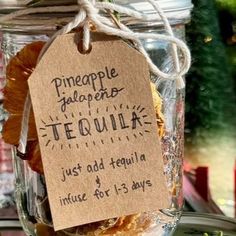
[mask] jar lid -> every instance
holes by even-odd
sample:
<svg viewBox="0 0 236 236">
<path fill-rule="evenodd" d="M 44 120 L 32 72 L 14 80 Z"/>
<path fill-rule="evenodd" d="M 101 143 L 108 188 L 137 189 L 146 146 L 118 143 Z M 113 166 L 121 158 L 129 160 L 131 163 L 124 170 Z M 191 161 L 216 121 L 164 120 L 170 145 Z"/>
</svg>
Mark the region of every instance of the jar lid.
<svg viewBox="0 0 236 236">
<path fill-rule="evenodd" d="M 156 0 L 159 4 L 162 9 L 166 12 L 174 11 L 187 10 L 191 10 L 193 6 L 193 5 L 191 0 Z M 153 13 L 155 12 L 151 4 L 144 0 L 114 0 L 114 4 L 115 3 L 122 5 L 125 5 L 130 7 L 138 11 L 148 14 Z"/>
<path fill-rule="evenodd" d="M 193 7 L 192 0 L 155 0 L 159 5 L 164 12 L 166 16 L 170 21 L 171 24 L 177 24 L 183 22 L 189 21 L 189 20 L 191 16 L 191 11 Z M 114 3 L 131 8 L 142 13 L 151 15 L 152 14 L 156 14 L 156 10 L 153 7 L 148 1 L 142 0 L 113 0 Z M 134 21 L 130 19 L 128 21 L 124 20 L 127 25 L 132 25 L 130 26 L 137 24 L 137 20 Z M 154 22 L 150 24 L 156 24 L 156 22 Z"/>
<path fill-rule="evenodd" d="M 73 5 L 77 4 L 77 1 L 75 0 L 0 0 L 0 12 L 20 9 L 29 7 L 34 6 L 52 6 L 69 5 Z"/>
<path fill-rule="evenodd" d="M 1 0 L 0 3 L 0 8 L 3 9 L 18 8 L 30 6 L 40 6 L 59 5 L 66 5 L 75 4 L 78 2 L 75 0 L 24 0 Z M 165 11 L 173 11 L 187 9 L 191 9 L 193 5 L 192 4 L 191 0 L 158 0 L 158 4 L 159 3 L 161 8 Z M 124 6 L 128 6 L 136 10 L 141 11 L 148 14 L 148 13 L 152 13 L 154 11 L 152 6 L 147 1 L 143 0 L 113 0 L 115 4 L 119 4 Z"/>
<path fill-rule="evenodd" d="M 32 14 L 28 16 L 18 18 L 5 23 L 0 26 L 0 28 L 8 31 L 13 30 L 26 30 L 30 31 L 35 30 L 35 31 L 46 30 L 54 30 L 64 25 L 73 18 L 76 12 L 69 12 L 67 13 L 48 13 Z M 190 20 L 190 16 L 191 10 L 193 6 L 191 0 L 156 0 L 164 11 L 171 24 L 175 24 L 184 23 Z M 20 9 L 25 9 L 29 7 L 41 7 L 54 6 L 77 5 L 77 0 L 0 0 L 0 14 L 7 14 L 16 11 Z M 151 4 L 144 0 L 113 0 L 114 3 L 137 10 L 146 14 L 154 14 L 155 10 Z M 156 22 L 143 22 L 140 20 L 134 19 L 131 17 L 121 15 L 121 21 L 130 27 L 134 26 L 134 27 L 138 26 L 143 27 L 155 25 L 162 25 L 162 22 L 157 20 Z"/>
</svg>

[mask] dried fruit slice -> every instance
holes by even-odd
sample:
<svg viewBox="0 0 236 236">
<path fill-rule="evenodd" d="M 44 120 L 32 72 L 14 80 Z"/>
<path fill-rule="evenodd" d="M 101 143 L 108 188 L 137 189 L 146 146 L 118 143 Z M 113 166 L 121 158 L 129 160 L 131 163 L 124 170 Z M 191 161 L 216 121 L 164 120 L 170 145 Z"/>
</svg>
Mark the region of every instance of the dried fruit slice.
<svg viewBox="0 0 236 236">
<path fill-rule="evenodd" d="M 161 97 L 156 89 L 156 87 L 154 83 L 151 83 L 151 87 L 153 99 L 154 106 L 156 113 L 158 128 L 158 132 L 160 137 L 163 137 L 165 130 L 164 120 L 164 116 L 162 110 L 162 108 L 163 106 Z"/>
<path fill-rule="evenodd" d="M 55 231 L 54 232 L 53 228 L 43 224 L 37 224 L 35 225 L 36 231 L 36 235 L 39 236 L 55 236 L 57 235 Z"/>
<path fill-rule="evenodd" d="M 6 122 L 3 129 L 3 139 L 8 143 L 15 145 L 17 145 L 19 141 L 20 132 L 22 116 L 24 104 L 25 99 L 28 92 L 28 88 L 27 81 L 29 77 L 34 69 L 36 65 L 39 54 L 45 42 L 35 42 L 26 46 L 14 57 L 10 61 L 6 69 L 6 85 L 4 91 L 4 101 L 3 105 L 5 109 L 9 112 L 10 118 Z M 29 125 L 29 140 L 37 140 L 37 135 L 33 113 L 31 110 Z"/>
</svg>

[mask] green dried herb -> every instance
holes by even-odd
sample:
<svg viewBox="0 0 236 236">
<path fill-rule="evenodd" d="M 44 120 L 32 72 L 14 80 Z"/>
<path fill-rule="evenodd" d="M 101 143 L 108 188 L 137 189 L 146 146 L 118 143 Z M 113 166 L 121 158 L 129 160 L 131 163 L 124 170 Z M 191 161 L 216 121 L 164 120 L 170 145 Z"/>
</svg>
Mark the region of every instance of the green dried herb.
<svg viewBox="0 0 236 236">
<path fill-rule="evenodd" d="M 118 12 L 114 11 L 114 12 L 110 14 L 114 15 L 115 18 L 119 21 L 120 20 L 120 16 Z M 100 0 L 100 2 L 107 2 L 114 3 L 114 1 L 112 0 Z"/>
</svg>

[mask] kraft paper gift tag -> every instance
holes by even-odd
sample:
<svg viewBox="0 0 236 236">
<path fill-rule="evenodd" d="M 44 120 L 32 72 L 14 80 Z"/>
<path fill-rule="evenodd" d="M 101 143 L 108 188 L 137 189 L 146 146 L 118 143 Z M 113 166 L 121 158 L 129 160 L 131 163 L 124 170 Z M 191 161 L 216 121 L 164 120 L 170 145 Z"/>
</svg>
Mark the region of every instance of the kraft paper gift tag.
<svg viewBox="0 0 236 236">
<path fill-rule="evenodd" d="M 161 209 L 169 207 L 168 193 L 165 178 L 163 172 L 163 163 L 159 141 L 158 132 L 150 85 L 148 65 L 143 55 L 120 39 L 97 34 L 93 35 L 92 50 L 89 54 L 78 53 L 75 34 L 68 34 L 56 38 L 39 63 L 29 80 L 29 86 L 38 133 L 51 210 L 55 229 L 59 230 L 101 220 L 142 212 Z"/>
</svg>

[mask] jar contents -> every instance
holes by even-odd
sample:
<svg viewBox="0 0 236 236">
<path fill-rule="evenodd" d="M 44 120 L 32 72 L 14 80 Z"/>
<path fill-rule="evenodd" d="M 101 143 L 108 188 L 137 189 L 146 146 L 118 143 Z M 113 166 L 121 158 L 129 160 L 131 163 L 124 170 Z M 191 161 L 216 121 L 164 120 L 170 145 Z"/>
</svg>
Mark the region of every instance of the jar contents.
<svg viewBox="0 0 236 236">
<path fill-rule="evenodd" d="M 56 232 L 54 232 L 52 225 L 51 213 L 50 213 L 43 168 L 33 110 L 31 110 L 29 122 L 29 129 L 26 155 L 18 153 L 18 157 L 24 160 L 31 169 L 25 169 L 25 173 L 34 184 L 23 187 L 26 189 L 25 195 L 22 199 L 31 199 L 32 202 L 23 202 L 20 204 L 25 217 L 30 223 L 32 229 L 37 236 L 46 236 L 86 235 L 90 236 L 97 235 L 128 235 L 137 235 L 141 234 L 151 227 L 156 224 L 157 216 L 156 212 L 147 213 L 143 213 L 117 218 L 109 219 L 102 221 L 84 225 Z M 6 142 L 18 146 L 21 129 L 21 124 L 25 99 L 28 92 L 28 86 L 27 81 L 36 66 L 39 54 L 45 43 L 41 41 L 37 41 L 27 45 L 15 56 L 11 58 L 6 68 L 6 84 L 4 92 L 5 96 L 4 107 L 9 113 L 9 117 L 4 126 L 3 133 L 3 137 Z M 164 116 L 162 112 L 163 108 L 162 99 L 156 88 L 155 84 L 151 82 L 150 86 L 152 91 L 154 107 L 156 112 L 156 117 L 158 128 L 157 132 L 162 140 L 168 141 L 165 131 L 165 127 Z M 176 189 L 173 185 L 169 188 L 171 196 L 174 190 L 176 195 Z"/>
</svg>

